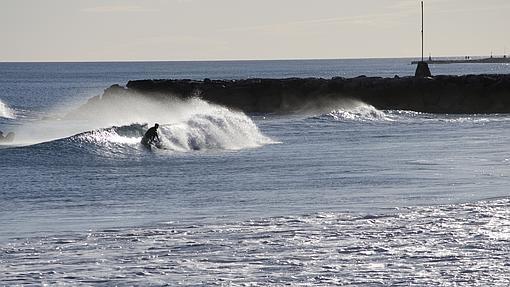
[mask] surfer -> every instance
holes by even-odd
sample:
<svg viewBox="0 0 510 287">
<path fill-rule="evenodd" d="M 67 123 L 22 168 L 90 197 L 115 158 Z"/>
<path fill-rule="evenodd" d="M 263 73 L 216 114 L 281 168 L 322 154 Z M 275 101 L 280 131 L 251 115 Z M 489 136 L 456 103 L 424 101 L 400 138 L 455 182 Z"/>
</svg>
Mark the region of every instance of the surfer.
<svg viewBox="0 0 510 287">
<path fill-rule="evenodd" d="M 153 143 L 156 138 L 158 143 L 160 140 L 158 135 L 157 130 L 159 126 L 160 125 L 156 123 L 153 127 L 149 128 L 142 138 L 141 143 L 146 146 L 148 146 Z"/>
</svg>

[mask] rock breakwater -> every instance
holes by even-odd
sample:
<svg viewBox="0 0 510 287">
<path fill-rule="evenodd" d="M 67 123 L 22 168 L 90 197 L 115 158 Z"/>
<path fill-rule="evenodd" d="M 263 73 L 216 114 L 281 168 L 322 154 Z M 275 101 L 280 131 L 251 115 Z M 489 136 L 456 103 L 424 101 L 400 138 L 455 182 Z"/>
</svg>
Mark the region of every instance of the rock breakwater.
<svg viewBox="0 0 510 287">
<path fill-rule="evenodd" d="M 384 78 L 362 76 L 354 78 L 346 78 L 336 77 L 331 79 L 311 78 L 262 79 L 226 80 L 143 80 L 129 81 L 126 87 L 115 85 L 106 90 L 102 98 L 125 94 L 138 93 L 153 97 L 177 97 L 181 98 L 198 97 L 210 102 L 251 113 L 286 113 L 296 111 L 308 106 L 319 105 L 345 99 L 358 100 L 382 110 L 407 110 L 431 113 L 510 113 L 510 75 L 466 75 L 462 76 L 438 76 L 425 78 L 407 77 Z M 96 97 L 89 102 L 100 99 Z"/>
</svg>

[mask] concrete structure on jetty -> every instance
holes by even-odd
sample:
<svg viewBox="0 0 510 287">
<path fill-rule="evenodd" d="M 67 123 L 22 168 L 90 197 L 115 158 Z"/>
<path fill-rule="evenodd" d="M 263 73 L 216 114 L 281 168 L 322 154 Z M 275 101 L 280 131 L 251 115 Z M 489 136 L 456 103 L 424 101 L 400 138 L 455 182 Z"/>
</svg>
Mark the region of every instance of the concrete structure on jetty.
<svg viewBox="0 0 510 287">
<path fill-rule="evenodd" d="M 421 61 L 422 62 L 418 62 L 415 74 L 415 77 L 431 77 L 432 75 L 429 68 L 428 63 Z"/>
<path fill-rule="evenodd" d="M 510 113 L 510 75 L 466 75 L 464 76 L 405 77 L 386 78 L 361 76 L 354 78 L 346 78 L 338 77 L 330 79 L 313 78 L 222 80 L 140 80 L 128 82 L 126 87 L 115 85 L 107 89 L 102 97 L 104 99 L 126 95 L 142 95 L 158 99 L 170 97 L 188 98 L 197 97 L 213 103 L 250 113 L 291 113 L 306 108 L 324 106 L 345 100 L 358 100 L 382 110 L 407 110 L 431 113 Z M 99 96 L 90 100 L 87 106 L 101 100 Z"/>
</svg>

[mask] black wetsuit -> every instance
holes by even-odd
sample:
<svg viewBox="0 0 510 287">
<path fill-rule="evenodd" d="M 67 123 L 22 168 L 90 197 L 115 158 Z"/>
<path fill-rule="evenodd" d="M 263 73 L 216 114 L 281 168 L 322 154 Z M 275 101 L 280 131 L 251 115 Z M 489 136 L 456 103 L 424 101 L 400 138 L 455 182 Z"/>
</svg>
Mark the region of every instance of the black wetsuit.
<svg viewBox="0 0 510 287">
<path fill-rule="evenodd" d="M 145 134 L 142 139 L 142 144 L 147 145 L 151 143 L 157 138 L 159 142 L 159 137 L 157 132 L 157 128 L 155 127 L 151 127 Z"/>
</svg>

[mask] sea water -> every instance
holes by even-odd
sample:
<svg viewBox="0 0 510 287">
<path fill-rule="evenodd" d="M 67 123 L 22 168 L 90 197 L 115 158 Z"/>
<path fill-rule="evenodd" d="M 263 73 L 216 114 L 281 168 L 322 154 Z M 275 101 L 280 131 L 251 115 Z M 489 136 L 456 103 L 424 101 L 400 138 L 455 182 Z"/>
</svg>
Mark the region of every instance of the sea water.
<svg viewBox="0 0 510 287">
<path fill-rule="evenodd" d="M 128 80 L 165 78 L 216 79 L 305 77 L 406 76 L 415 73 L 408 59 L 288 61 L 104 63 L 0 63 L 0 130 L 17 132 L 15 142 L 0 145 L 0 285 L 85 285 L 122 286 L 143 285 L 324 286 L 353 284 L 363 286 L 509 286 L 510 252 L 510 115 L 440 115 L 390 110 L 382 111 L 361 102 L 339 102 L 323 109 L 289 114 L 246 114 L 196 99 L 154 101 L 141 97 L 115 99 L 90 109 L 81 106 L 113 83 L 124 85 Z M 510 73 L 508 64 L 430 66 L 434 74 Z M 163 148 L 149 151 L 139 144 L 142 134 L 157 121 Z"/>
</svg>

